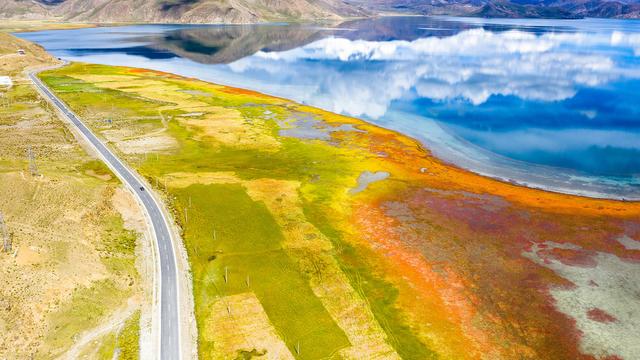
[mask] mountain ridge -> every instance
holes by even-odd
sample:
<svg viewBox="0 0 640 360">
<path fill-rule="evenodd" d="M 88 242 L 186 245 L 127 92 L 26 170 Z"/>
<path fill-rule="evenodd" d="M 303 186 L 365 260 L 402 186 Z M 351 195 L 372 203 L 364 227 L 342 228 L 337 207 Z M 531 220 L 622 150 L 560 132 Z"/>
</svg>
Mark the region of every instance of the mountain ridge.
<svg viewBox="0 0 640 360">
<path fill-rule="evenodd" d="M 115 23 L 137 22 L 148 23 L 188 23 L 195 24 L 218 23 L 250 23 L 274 21 L 311 20 L 337 20 L 346 18 L 367 16 L 371 14 L 358 5 L 349 4 L 340 0 L 186 0 L 4 0 L 0 6 L 0 17 L 4 18 L 34 20 L 54 20 L 78 22 Z"/>
<path fill-rule="evenodd" d="M 640 18 L 640 0 L 350 0 L 349 3 L 355 6 L 361 6 L 366 5 L 369 10 L 377 12 L 392 12 L 409 13 L 425 15 L 442 15 L 465 16 L 496 18 L 550 18 L 575 19 L 588 17 L 603 18 L 614 18 L 635 19 Z"/>
<path fill-rule="evenodd" d="M 327 20 L 338 21 L 351 18 L 368 17 L 387 13 L 404 14 L 469 16 L 495 18 L 551 18 L 574 19 L 588 17 L 636 19 L 640 17 L 640 0 L 288 0 L 67 0 L 5 0 L 0 3 L 0 19 L 53 20 L 75 22 L 106 23 L 173 23 L 206 24 L 220 23 L 243 24 L 282 21 L 286 22 Z"/>
</svg>

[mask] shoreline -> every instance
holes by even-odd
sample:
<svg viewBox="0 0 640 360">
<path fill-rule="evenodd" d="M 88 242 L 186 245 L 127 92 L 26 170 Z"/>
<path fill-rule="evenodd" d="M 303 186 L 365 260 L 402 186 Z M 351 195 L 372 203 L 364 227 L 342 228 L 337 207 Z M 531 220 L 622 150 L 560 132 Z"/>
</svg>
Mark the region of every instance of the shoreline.
<svg viewBox="0 0 640 360">
<path fill-rule="evenodd" d="M 477 147 L 467 146 L 454 135 L 441 128 L 435 120 L 421 117 L 420 121 L 412 120 L 414 115 L 405 113 L 398 116 L 389 115 L 387 119 L 376 121 L 364 118 L 357 118 L 361 121 L 395 131 L 420 142 L 432 153 L 442 161 L 451 165 L 471 172 L 479 176 L 490 178 L 496 181 L 531 189 L 588 198 L 630 202 L 640 202 L 640 181 L 633 177 L 620 178 L 586 174 L 568 169 L 523 162 L 505 157 Z M 172 64 L 156 63 L 139 63 L 135 67 L 158 71 L 234 88 L 247 89 L 263 94 L 296 102 L 298 101 L 273 91 L 248 84 L 241 84 L 241 79 L 216 76 L 216 69 L 204 76 L 199 75 L 203 69 L 195 67 L 176 68 Z M 117 60 L 106 63 L 90 59 L 86 62 L 114 66 L 130 66 Z M 208 26 L 205 24 L 192 24 L 192 26 Z M 428 120 L 428 124 L 423 120 Z M 181 59 L 191 61 L 185 58 Z"/>
<path fill-rule="evenodd" d="M 14 20 L 8 19 L 4 24 L 0 25 L 0 32 L 10 33 L 9 34 L 34 32 L 56 30 L 70 30 L 101 27 L 105 25 L 94 23 L 82 23 L 76 22 L 72 23 L 62 22 L 54 20 Z M 49 55 L 54 56 L 48 52 L 47 52 Z M 25 39 L 21 40 L 30 41 Z"/>
<path fill-rule="evenodd" d="M 409 134 L 400 130 L 385 126 L 366 119 L 351 116 L 337 113 L 309 104 L 303 104 L 295 100 L 274 94 L 249 88 L 232 85 L 221 82 L 215 82 L 193 76 L 189 76 L 156 69 L 132 66 L 101 64 L 107 66 L 121 67 L 137 69 L 160 73 L 213 85 L 256 94 L 297 104 L 331 114 L 347 118 L 387 131 L 391 132 L 399 136 L 407 138 L 421 145 L 428 157 L 432 157 L 444 165 L 491 181 L 532 191 L 536 191 L 565 196 L 571 196 L 589 200 L 601 200 L 618 202 L 623 203 L 640 203 L 640 197 L 631 199 L 617 196 L 601 192 L 595 192 L 587 190 L 572 189 L 564 192 L 562 189 L 541 183 L 530 182 L 484 172 L 460 165 L 445 157 L 437 155 L 438 150 L 433 148 L 427 139 L 427 135 L 423 137 Z M 543 168 L 550 170 L 556 169 L 535 164 L 521 163 L 524 165 L 530 166 L 534 169 Z M 77 63 L 84 63 L 77 61 L 69 61 L 70 64 Z M 517 162 L 516 160 L 508 159 L 508 161 Z M 477 161 L 475 158 L 470 161 Z M 500 156 L 490 153 L 494 156 Z"/>
<path fill-rule="evenodd" d="M 395 133 L 396 135 L 408 138 L 420 144 L 424 147 L 425 152 L 445 165 L 488 179 L 499 182 L 503 184 L 516 186 L 525 189 L 541 191 L 560 195 L 575 196 L 581 198 L 599 200 L 608 200 L 622 202 L 636 202 L 640 203 L 640 196 L 631 198 L 619 197 L 610 193 L 593 191 L 585 189 L 574 189 L 563 191 L 563 189 L 549 185 L 545 185 L 543 181 L 539 182 L 516 179 L 480 171 L 458 164 L 454 161 L 438 155 L 438 150 L 428 143 L 428 134 L 424 136 L 418 136 L 362 118 L 336 113 L 320 107 L 309 104 L 303 104 L 295 100 L 271 93 L 254 89 L 232 85 L 222 82 L 211 81 L 192 76 L 188 76 L 150 68 L 139 68 L 151 71 L 159 72 L 192 80 L 243 91 L 249 91 L 258 94 L 314 108 L 332 114 L 356 120 L 381 129 Z M 557 170 L 558 168 L 549 167 L 542 165 L 519 162 L 516 160 L 506 158 L 509 162 L 520 163 L 523 165 L 529 166 L 533 169 Z M 492 157 L 500 157 L 500 155 L 490 153 Z M 489 153 L 488 150 L 481 149 L 483 151 Z M 120 65 L 106 65 L 109 66 L 122 66 Z M 469 159 L 472 161 L 479 161 L 475 159 Z M 511 168 L 506 170 L 517 170 Z M 566 176 L 572 176 L 567 173 Z"/>
<path fill-rule="evenodd" d="M 315 106 L 306 104 L 302 104 L 294 100 L 265 92 L 229 85 L 222 83 L 217 83 L 194 77 L 185 76 L 178 74 L 150 69 L 144 70 L 163 73 L 173 76 L 183 77 L 189 80 L 198 81 L 217 86 L 221 86 L 236 90 L 252 92 L 262 96 L 283 100 L 322 111 L 331 114 L 355 120 L 363 123 L 369 126 L 375 127 L 393 133 L 397 136 L 406 138 L 419 144 L 427 155 L 433 158 L 445 166 L 454 168 L 478 177 L 527 190 L 543 192 L 556 195 L 569 196 L 590 200 L 598 200 L 611 201 L 625 203 L 640 203 L 640 197 L 631 199 L 616 197 L 603 193 L 595 193 L 581 192 L 577 189 L 575 192 L 563 191 L 552 187 L 534 183 L 528 184 L 520 181 L 486 173 L 479 172 L 454 163 L 437 155 L 427 142 L 419 137 L 360 118 L 337 113 Z M 543 167 L 545 166 L 532 164 L 533 167 Z"/>
<path fill-rule="evenodd" d="M 401 131 L 383 126 L 361 118 L 336 113 L 322 108 L 307 104 L 303 104 L 297 101 L 287 98 L 269 93 L 241 87 L 214 82 L 194 77 L 154 69 L 104 64 L 106 66 L 110 66 L 139 69 L 181 78 L 191 81 L 195 81 L 216 86 L 221 86 L 230 89 L 254 94 L 297 104 L 303 107 L 314 109 L 321 112 L 353 120 L 360 123 L 392 133 L 399 137 L 403 137 L 419 144 L 426 156 L 433 158 L 444 166 L 452 168 L 490 181 L 494 181 L 504 185 L 513 186 L 525 190 L 542 192 L 554 195 L 567 196 L 596 201 L 610 201 L 622 203 L 640 203 L 640 198 L 636 199 L 629 199 L 604 196 L 591 196 L 586 193 L 573 193 L 557 191 L 550 187 L 537 187 L 530 185 L 519 183 L 514 180 L 507 179 L 481 173 L 450 162 L 434 154 L 434 150 L 424 141 L 417 137 L 405 133 Z"/>
<path fill-rule="evenodd" d="M 438 159 L 451 166 L 466 170 L 477 175 L 501 182 L 526 188 L 554 193 L 594 199 L 602 199 L 626 202 L 640 202 L 640 194 L 625 197 L 620 190 L 614 194 L 613 189 L 607 190 L 603 182 L 598 183 L 597 179 L 607 180 L 603 177 L 594 177 L 590 175 L 571 171 L 566 169 L 521 161 L 502 156 L 491 152 L 467 142 L 450 133 L 434 121 L 434 125 L 439 127 L 443 132 L 460 142 L 464 142 L 465 150 L 478 153 L 478 158 L 468 157 L 457 162 L 454 158 L 460 158 L 466 155 L 451 148 L 440 148 L 436 145 L 431 145 L 428 136 L 418 136 L 414 137 L 401 131 L 404 135 L 414 138 L 425 145 Z M 569 183 L 563 187 L 562 182 L 577 181 L 581 179 L 583 185 L 576 184 L 572 188 Z M 471 165 L 466 166 L 462 164 L 465 160 L 467 164 L 477 163 L 476 169 Z M 524 172 L 529 172 L 529 177 L 516 175 Z M 487 159 L 487 163 L 481 163 L 481 158 Z M 631 182 L 626 187 L 634 186 Z M 509 177 L 509 173 L 516 174 Z"/>
<path fill-rule="evenodd" d="M 427 131 L 426 135 L 421 136 L 399 129 L 402 125 L 395 126 L 395 127 L 365 119 L 337 113 L 311 105 L 302 104 L 297 101 L 270 92 L 253 89 L 249 87 L 242 87 L 222 81 L 212 81 L 194 76 L 166 71 L 158 68 L 142 67 L 134 66 L 136 68 L 168 74 L 211 84 L 255 93 L 319 109 L 326 112 L 354 119 L 361 122 L 390 131 L 418 142 L 424 147 L 426 152 L 444 164 L 486 179 L 521 188 L 561 195 L 574 196 L 581 198 L 599 200 L 607 200 L 628 203 L 640 202 L 640 197 L 626 197 L 601 190 L 575 187 L 568 189 L 546 184 L 544 180 L 560 182 L 564 179 L 559 178 L 553 179 L 549 177 L 546 180 L 542 174 L 539 179 L 529 180 L 503 174 L 510 172 L 519 172 L 535 170 L 546 170 L 551 174 L 556 168 L 521 162 L 511 159 L 505 158 L 506 162 L 517 163 L 523 166 L 519 168 L 515 167 L 511 168 L 507 165 L 502 166 L 494 164 L 480 164 L 481 159 L 474 159 L 468 154 L 451 152 L 452 156 L 442 155 L 448 150 L 440 151 L 434 141 L 430 141 L 429 135 L 433 136 L 433 132 Z M 118 26 L 123 24 L 88 24 L 87 28 L 107 26 Z M 487 154 L 496 159 L 500 159 L 499 155 L 480 149 L 486 153 L 479 156 L 488 158 Z M 584 174 L 578 174 L 564 173 L 564 177 L 579 177 Z M 467 164 L 476 162 L 480 165 L 476 168 L 462 164 L 465 160 Z M 489 170 L 481 170 L 497 166 L 498 173 L 494 174 Z M 453 158 L 467 156 L 463 161 L 458 162 Z M 64 29 L 40 29 L 28 31 L 62 30 Z M 108 66 L 130 67 L 125 65 L 101 64 Z M 208 24 L 181 24 L 195 26 Z M 84 63 L 80 61 L 68 61 L 72 63 Z M 410 113 L 404 116 L 411 117 Z M 55 56 L 48 51 L 51 56 Z M 404 120 L 399 119 L 399 123 Z"/>
</svg>

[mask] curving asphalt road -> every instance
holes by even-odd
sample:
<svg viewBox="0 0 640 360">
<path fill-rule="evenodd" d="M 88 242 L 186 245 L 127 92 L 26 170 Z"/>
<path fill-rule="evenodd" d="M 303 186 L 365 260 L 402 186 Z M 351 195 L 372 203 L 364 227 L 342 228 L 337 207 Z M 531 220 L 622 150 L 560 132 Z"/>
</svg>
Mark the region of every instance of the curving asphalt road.
<svg viewBox="0 0 640 360">
<path fill-rule="evenodd" d="M 146 211 L 151 222 L 154 235 L 156 239 L 159 256 L 161 278 L 160 285 L 160 347 L 158 357 L 163 360 L 180 360 L 180 343 L 179 300 L 178 294 L 176 262 L 172 244 L 172 237 L 169 225 L 169 221 L 164 215 L 159 204 L 149 192 L 146 186 L 133 171 L 128 168 L 108 147 L 104 145 L 80 119 L 60 100 L 56 97 L 40 79 L 36 76 L 37 72 L 31 72 L 28 76 L 42 94 L 46 96 L 78 130 L 112 170 L 135 194 Z"/>
</svg>

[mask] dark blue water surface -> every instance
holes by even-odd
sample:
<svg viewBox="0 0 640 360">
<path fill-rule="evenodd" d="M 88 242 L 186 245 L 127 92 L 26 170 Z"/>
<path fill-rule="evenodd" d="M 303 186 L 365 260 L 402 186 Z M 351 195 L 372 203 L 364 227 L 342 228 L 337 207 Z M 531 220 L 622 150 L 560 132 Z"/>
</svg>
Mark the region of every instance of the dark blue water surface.
<svg viewBox="0 0 640 360">
<path fill-rule="evenodd" d="M 150 68 L 261 91 L 364 119 L 405 133 L 422 141 L 440 158 L 482 174 L 537 187 L 592 196 L 640 199 L 640 22 L 617 20 L 496 20 L 460 18 L 393 17 L 326 25 L 298 25 L 276 24 L 245 26 L 222 25 L 200 26 L 149 25 L 24 33 L 17 36 L 37 42 L 56 55 L 70 60 Z"/>
</svg>

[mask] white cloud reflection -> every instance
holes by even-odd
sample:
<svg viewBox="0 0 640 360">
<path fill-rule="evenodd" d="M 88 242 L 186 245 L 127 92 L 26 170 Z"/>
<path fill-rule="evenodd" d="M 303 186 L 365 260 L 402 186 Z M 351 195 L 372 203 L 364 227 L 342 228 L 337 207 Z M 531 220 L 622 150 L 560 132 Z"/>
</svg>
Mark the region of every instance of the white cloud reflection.
<svg viewBox="0 0 640 360">
<path fill-rule="evenodd" d="M 640 134 L 636 133 L 606 129 L 555 129 L 551 130 L 530 128 L 522 130 L 518 129 L 505 132 L 498 137 L 490 133 L 461 127 L 455 127 L 456 133 L 461 134 L 468 138 L 473 139 L 484 147 L 488 147 L 499 153 L 518 154 L 524 154 L 536 152 L 561 153 L 571 151 L 582 151 L 589 147 L 605 148 L 610 147 L 627 150 L 640 150 Z M 517 138 L 517 144 L 512 140 Z"/>
<path fill-rule="evenodd" d="M 607 33 L 551 33 L 539 35 L 515 30 L 497 33 L 477 28 L 451 36 L 422 38 L 412 41 L 395 41 L 377 42 L 330 37 L 317 41 L 306 46 L 283 52 L 261 52 L 230 64 L 230 69 L 237 73 L 261 73 L 277 82 L 282 78 L 300 85 L 309 84 L 314 88 L 304 94 L 280 94 L 335 111 L 355 116 L 367 116 L 375 119 L 383 116 L 394 100 L 423 97 L 438 101 L 462 99 L 477 105 L 484 103 L 493 95 L 512 95 L 526 100 L 559 101 L 573 97 L 580 86 L 597 86 L 623 77 L 640 77 L 640 71 L 620 66 L 612 59 L 626 47 L 637 54 L 640 47 L 640 35 L 617 32 Z M 595 47 L 609 47 L 608 51 L 586 51 Z"/>
<path fill-rule="evenodd" d="M 640 56 L 640 34 L 626 34 L 618 31 L 614 31 L 611 36 L 611 46 L 624 46 L 633 48 L 635 56 Z"/>
<path fill-rule="evenodd" d="M 620 113 L 606 101 L 633 101 L 633 88 L 622 88 L 621 99 L 607 98 L 606 93 L 617 92 L 619 83 L 606 87 L 609 82 L 640 78 L 640 29 L 632 22 L 593 20 L 570 22 L 578 27 L 576 32 L 534 34 L 520 31 L 496 32 L 474 29 L 451 36 L 422 38 L 412 41 L 391 41 L 381 42 L 328 38 L 292 50 L 280 52 L 260 52 L 228 65 L 198 63 L 187 58 L 158 59 L 129 54 L 124 51 L 75 53 L 65 49 L 95 42 L 95 46 L 133 46 L 130 39 L 118 40 L 122 35 L 103 33 L 108 28 L 78 30 L 79 34 L 89 30 L 94 37 L 68 36 L 69 32 L 29 33 L 38 39 L 56 55 L 70 60 L 150 68 L 219 83 L 251 89 L 303 102 L 336 112 L 373 118 L 372 122 L 413 136 L 422 141 L 442 159 L 483 174 L 556 191 L 600 197 L 640 199 L 640 177 L 611 178 L 590 173 L 593 168 L 599 171 L 600 162 L 611 164 L 609 152 L 617 159 L 632 158 L 640 146 L 640 138 L 635 127 L 628 129 L 608 126 L 607 119 L 612 118 L 628 121 L 624 102 Z M 462 100 L 479 106 L 495 95 L 506 95 L 528 100 L 555 102 L 572 98 L 581 87 L 600 87 L 605 93 L 601 103 L 598 94 L 575 99 L 578 108 L 566 108 L 590 120 L 588 125 L 569 120 L 566 125 L 541 122 L 539 130 L 520 117 L 538 105 L 529 103 L 526 108 L 501 107 L 495 121 L 499 125 L 504 121 L 524 124 L 506 129 L 486 130 L 472 126 L 445 127 L 437 121 L 411 107 L 417 97 L 445 102 Z M 575 160 L 568 170 L 546 167 L 557 158 Z M 563 27 L 566 22 L 535 20 L 549 27 Z M 636 162 L 630 161 L 632 168 L 615 168 L 628 174 L 636 170 Z M 535 156 L 541 151 L 548 157 L 534 164 L 525 161 L 539 161 Z M 603 150 L 603 156 L 588 152 L 591 147 Z M 467 111 L 468 106 L 460 106 L 461 111 Z M 555 104 L 548 104 L 551 113 Z"/>
</svg>

